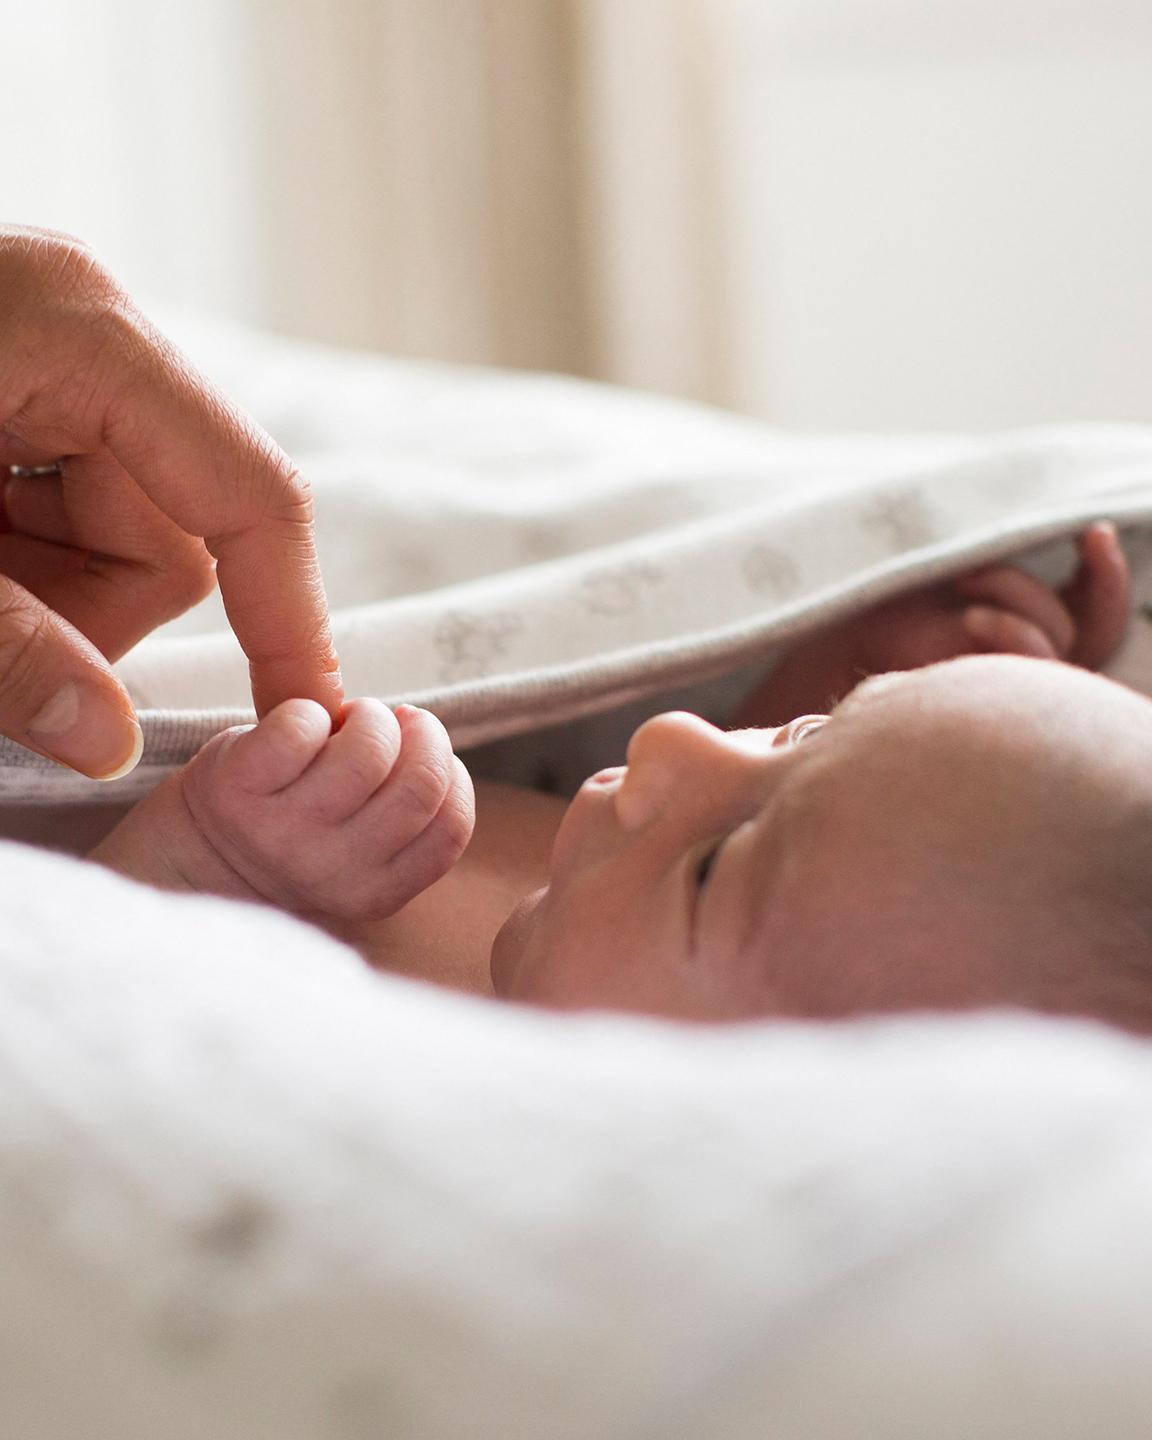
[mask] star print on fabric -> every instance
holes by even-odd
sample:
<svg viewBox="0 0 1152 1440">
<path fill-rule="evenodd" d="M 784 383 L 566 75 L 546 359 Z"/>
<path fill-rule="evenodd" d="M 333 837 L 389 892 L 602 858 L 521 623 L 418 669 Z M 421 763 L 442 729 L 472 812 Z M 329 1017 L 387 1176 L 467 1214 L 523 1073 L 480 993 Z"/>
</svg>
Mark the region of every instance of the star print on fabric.
<svg viewBox="0 0 1152 1440">
<path fill-rule="evenodd" d="M 481 677 L 491 673 L 495 661 L 507 653 L 511 640 L 524 630 L 524 620 L 509 611 L 487 616 L 477 616 L 458 611 L 447 614 L 441 621 L 434 635 L 434 642 L 441 656 L 440 676 L 448 682 Z"/>
<path fill-rule="evenodd" d="M 877 534 L 898 550 L 910 549 L 929 543 L 937 536 L 929 509 L 922 495 L 914 490 L 906 490 L 877 495 L 868 500 L 861 508 L 859 515 L 861 527 Z"/>
<path fill-rule="evenodd" d="M 584 577 L 581 583 L 584 591 L 584 603 L 590 613 L 607 616 L 621 616 L 635 613 L 643 604 L 645 590 L 661 583 L 665 577 L 662 569 L 647 563 L 633 563 L 604 569 Z"/>
</svg>

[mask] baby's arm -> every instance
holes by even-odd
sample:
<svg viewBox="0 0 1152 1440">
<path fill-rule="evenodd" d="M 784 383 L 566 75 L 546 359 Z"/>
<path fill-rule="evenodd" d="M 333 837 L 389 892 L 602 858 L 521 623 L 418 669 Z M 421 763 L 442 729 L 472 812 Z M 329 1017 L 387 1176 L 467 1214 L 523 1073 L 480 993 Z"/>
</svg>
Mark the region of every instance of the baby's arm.
<svg viewBox="0 0 1152 1440">
<path fill-rule="evenodd" d="M 878 606 L 831 627 L 790 650 L 732 717 L 733 725 L 776 726 L 804 713 L 826 713 L 869 674 L 916 668 L 972 653 L 1008 653 L 1063 661 L 1096 670 L 1112 656 L 1124 636 L 1129 616 L 1129 575 L 1125 556 L 1111 522 L 1096 522 L 1079 537 L 1080 564 L 1073 579 L 1058 591 L 1019 568 L 1001 565 L 984 568 Z"/>
<path fill-rule="evenodd" d="M 198 890 L 271 903 L 320 922 L 356 923 L 390 916 L 447 872 L 466 847 L 474 824 L 471 780 L 438 719 L 425 711 L 361 698 L 345 705 L 340 729 L 332 734 L 327 713 L 314 701 L 286 701 L 255 726 L 228 730 L 210 740 L 186 767 L 135 808 L 90 857 L 162 888 Z"/>
</svg>

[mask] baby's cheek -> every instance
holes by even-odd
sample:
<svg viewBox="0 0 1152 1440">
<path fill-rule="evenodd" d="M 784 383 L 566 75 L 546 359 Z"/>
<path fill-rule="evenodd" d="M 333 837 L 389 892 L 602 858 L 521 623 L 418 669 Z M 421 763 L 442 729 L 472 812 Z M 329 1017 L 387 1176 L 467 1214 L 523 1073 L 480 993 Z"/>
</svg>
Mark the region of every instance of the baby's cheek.
<svg viewBox="0 0 1152 1440">
<path fill-rule="evenodd" d="M 490 965 L 494 990 L 497 995 L 506 998 L 532 998 L 521 989 L 530 988 L 533 980 L 530 948 L 540 926 L 540 908 L 547 895 L 547 889 L 540 889 L 521 900 L 508 916 L 493 942 Z"/>
</svg>

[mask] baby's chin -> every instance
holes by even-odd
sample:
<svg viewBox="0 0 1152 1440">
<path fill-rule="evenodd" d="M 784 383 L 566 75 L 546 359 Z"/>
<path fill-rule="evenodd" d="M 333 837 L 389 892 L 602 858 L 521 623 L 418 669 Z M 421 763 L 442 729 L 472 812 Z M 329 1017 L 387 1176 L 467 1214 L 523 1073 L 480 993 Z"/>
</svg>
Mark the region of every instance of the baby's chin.
<svg viewBox="0 0 1152 1440">
<path fill-rule="evenodd" d="M 490 971 L 494 993 L 498 996 L 506 996 L 514 993 L 518 975 L 524 956 L 537 922 L 537 912 L 548 892 L 546 886 L 527 896 L 517 904 L 502 925 L 492 944 L 490 958 Z"/>
</svg>

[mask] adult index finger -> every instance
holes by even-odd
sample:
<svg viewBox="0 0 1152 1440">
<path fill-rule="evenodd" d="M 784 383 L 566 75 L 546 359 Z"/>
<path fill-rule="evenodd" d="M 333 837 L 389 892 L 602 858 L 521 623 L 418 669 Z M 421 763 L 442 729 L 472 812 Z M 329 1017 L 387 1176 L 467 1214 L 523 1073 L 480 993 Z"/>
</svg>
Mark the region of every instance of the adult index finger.
<svg viewBox="0 0 1152 1440">
<path fill-rule="evenodd" d="M 237 636 L 250 661 L 256 705 L 262 712 L 290 696 L 316 699 L 336 718 L 343 697 L 315 550 L 308 490 L 276 444 L 212 387 L 143 316 L 87 248 L 70 237 L 0 225 L 0 432 L 9 464 L 29 456 L 114 458 L 142 493 L 182 530 L 205 541 L 221 558 L 219 581 Z M 138 627 L 143 632 L 168 616 L 180 579 L 162 553 L 153 560 L 159 587 L 141 603 Z M 114 522 L 104 542 L 111 556 L 130 555 L 138 539 L 131 514 Z"/>
<path fill-rule="evenodd" d="M 255 708 L 261 716 L 289 697 L 313 699 L 337 719 L 344 694 L 315 544 L 312 503 L 308 486 L 272 439 L 204 379 L 146 320 L 132 312 L 124 322 L 146 338 L 146 349 L 136 351 L 122 387 L 109 398 L 103 432 L 109 450 L 147 494 L 181 528 L 202 538 L 217 562 L 217 578 L 227 615 L 249 662 Z"/>
<path fill-rule="evenodd" d="M 342 679 L 330 629 L 327 602 L 314 545 L 311 503 L 305 491 L 298 500 L 288 494 L 280 507 L 264 514 L 257 523 L 205 537 L 206 547 L 217 560 L 217 579 L 226 613 L 248 660 L 255 708 L 260 717 L 288 698 L 312 699 L 323 705 L 333 719 L 338 721 L 343 700 Z"/>
</svg>

